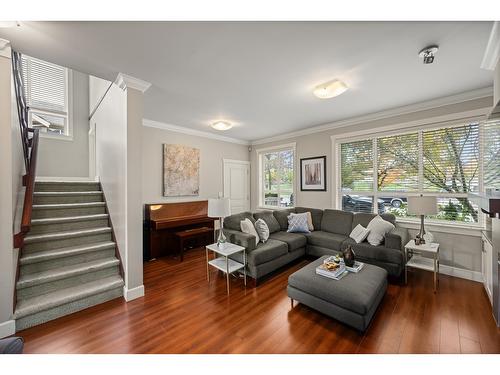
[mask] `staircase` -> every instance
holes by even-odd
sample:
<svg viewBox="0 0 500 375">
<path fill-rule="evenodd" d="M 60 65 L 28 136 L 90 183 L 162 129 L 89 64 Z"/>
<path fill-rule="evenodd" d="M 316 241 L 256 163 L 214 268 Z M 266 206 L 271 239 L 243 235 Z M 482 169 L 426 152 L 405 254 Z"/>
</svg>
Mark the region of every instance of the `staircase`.
<svg viewBox="0 0 500 375">
<path fill-rule="evenodd" d="M 25 237 L 19 261 L 19 275 L 16 287 L 17 301 L 14 317 L 17 331 L 25 329 L 121 296 L 124 283 L 122 276 L 120 262 L 116 255 L 116 245 L 113 238 L 106 206 L 99 182 L 36 182 L 34 188 L 31 229 Z"/>
</svg>

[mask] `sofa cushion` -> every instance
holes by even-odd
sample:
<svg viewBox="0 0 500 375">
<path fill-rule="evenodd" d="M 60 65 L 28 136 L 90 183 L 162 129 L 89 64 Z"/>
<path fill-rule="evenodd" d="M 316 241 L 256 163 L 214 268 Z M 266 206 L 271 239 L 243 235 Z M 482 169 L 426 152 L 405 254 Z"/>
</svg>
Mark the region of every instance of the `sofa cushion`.
<svg viewBox="0 0 500 375">
<path fill-rule="evenodd" d="M 295 209 L 285 209 L 281 210 L 276 210 L 272 212 L 274 216 L 278 222 L 282 231 L 286 231 L 288 228 L 288 217 L 291 213 L 295 213 Z"/>
<path fill-rule="evenodd" d="M 333 233 L 326 232 L 322 231 L 316 231 L 306 234 L 307 239 L 307 243 L 312 245 L 335 250 L 341 250 L 341 244 L 349 237 L 344 235 Z"/>
<path fill-rule="evenodd" d="M 289 233 L 285 231 L 281 231 L 270 234 L 270 238 L 284 242 L 288 245 L 289 252 L 297 250 L 306 246 L 307 240 L 305 235 L 296 233 Z"/>
<path fill-rule="evenodd" d="M 265 243 L 269 238 L 270 233 L 267 224 L 264 220 L 260 219 L 258 219 L 255 223 L 255 229 L 261 242 Z"/>
<path fill-rule="evenodd" d="M 377 214 L 369 213 L 365 213 L 359 212 L 361 213 L 354 213 L 353 215 L 352 228 L 353 230 L 358 224 L 361 225 L 366 228 L 372 219 L 377 216 Z M 395 225 L 395 223 L 396 219 L 394 215 L 389 213 L 385 213 L 380 215 L 383 219 Z"/>
<path fill-rule="evenodd" d="M 265 221 L 269 228 L 269 232 L 272 233 L 282 230 L 281 229 L 280 225 L 274 216 L 272 211 L 260 211 L 255 213 L 254 214 L 255 219 L 261 219 Z"/>
<path fill-rule="evenodd" d="M 255 249 L 247 253 L 247 258 L 248 262 L 252 264 L 257 265 L 268 262 L 279 257 L 288 254 L 288 245 L 284 242 L 269 238 L 265 243 L 259 243 Z"/>
<path fill-rule="evenodd" d="M 289 225 L 288 226 L 287 232 L 294 233 L 310 233 L 309 226 L 308 218 L 308 214 L 307 213 L 303 213 L 301 214 L 292 214 L 288 217 L 288 221 Z"/>
<path fill-rule="evenodd" d="M 323 210 L 314 208 L 298 207 L 296 207 L 294 212 L 299 213 L 310 212 L 312 217 L 312 221 L 314 228 L 314 230 L 321 230 L 321 223 L 323 215 Z"/>
<path fill-rule="evenodd" d="M 241 231 L 240 223 L 247 218 L 254 224 L 255 222 L 255 218 L 254 218 L 252 213 L 250 212 L 240 212 L 242 213 L 235 214 L 224 218 L 224 227 L 232 230 Z"/>
<path fill-rule="evenodd" d="M 339 210 L 326 209 L 323 213 L 321 224 L 321 231 L 324 231 L 343 235 L 348 236 L 352 230 L 353 213 Z"/>
<path fill-rule="evenodd" d="M 369 232 L 368 235 L 367 240 L 371 245 L 378 246 L 384 243 L 385 235 L 394 229 L 396 227 L 391 223 L 383 219 L 379 216 L 377 216 L 368 224 L 367 228 Z"/>
<path fill-rule="evenodd" d="M 375 260 L 386 263 L 403 264 L 404 255 L 402 251 L 395 249 L 387 248 L 383 246 L 373 246 L 366 242 L 364 242 L 357 244 L 353 239 L 349 238 L 343 242 L 341 248 L 344 249 L 349 245 L 351 245 L 356 255 L 356 258 L 358 258 L 362 261 L 366 261 Z"/>
</svg>

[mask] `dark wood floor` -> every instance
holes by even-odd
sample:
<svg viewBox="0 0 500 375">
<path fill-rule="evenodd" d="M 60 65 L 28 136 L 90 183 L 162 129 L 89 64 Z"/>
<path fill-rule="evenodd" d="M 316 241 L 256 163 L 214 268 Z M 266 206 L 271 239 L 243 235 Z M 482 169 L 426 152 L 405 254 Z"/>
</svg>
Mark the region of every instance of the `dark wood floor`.
<svg viewBox="0 0 500 375">
<path fill-rule="evenodd" d="M 482 284 L 457 278 L 442 276 L 438 294 L 432 292 L 432 276 L 429 272 L 415 270 L 410 273 L 408 285 L 391 284 L 371 325 L 364 335 L 300 304 L 291 309 L 286 293 L 287 276 L 308 262 L 298 263 L 254 289 L 243 287 L 242 280 L 231 280 L 231 295 L 226 297 L 225 278 L 213 271 L 211 284 L 206 283 L 204 250 L 195 250 L 186 254 L 184 262 L 166 258 L 145 264 L 144 277 L 146 296 L 128 303 L 118 299 L 18 333 L 25 338 L 27 353 L 500 353 L 500 331 L 495 326 Z"/>
</svg>

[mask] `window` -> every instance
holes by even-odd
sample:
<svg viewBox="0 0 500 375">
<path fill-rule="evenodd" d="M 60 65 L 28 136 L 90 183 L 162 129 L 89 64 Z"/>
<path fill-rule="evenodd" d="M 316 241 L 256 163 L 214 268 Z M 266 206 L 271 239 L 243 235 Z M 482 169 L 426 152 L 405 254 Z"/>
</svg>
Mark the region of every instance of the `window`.
<svg viewBox="0 0 500 375">
<path fill-rule="evenodd" d="M 294 168 L 295 146 L 290 146 L 277 149 L 257 151 L 258 153 L 260 169 L 259 173 L 260 179 L 260 206 L 267 207 L 293 207 L 295 203 L 294 198 L 294 193 L 295 177 Z"/>
<path fill-rule="evenodd" d="M 28 117 L 30 127 L 39 129 L 42 134 L 51 135 L 58 137 L 63 136 L 70 136 L 69 118 L 68 81 L 69 74 L 68 69 L 63 67 L 28 56 L 22 54 L 22 76 L 25 89 L 26 102 L 29 110 Z"/>
<path fill-rule="evenodd" d="M 390 212 L 401 218 L 410 216 L 407 211 L 407 196 L 420 194 L 437 196 L 438 214 L 430 219 L 475 224 L 479 222 L 479 208 L 467 198 L 467 193 L 478 192 L 484 187 L 498 187 L 500 178 L 500 120 L 481 123 L 477 122 L 396 134 L 383 135 L 349 141 L 339 141 L 338 148 L 340 162 L 338 202 L 342 209 L 357 212 Z"/>
</svg>

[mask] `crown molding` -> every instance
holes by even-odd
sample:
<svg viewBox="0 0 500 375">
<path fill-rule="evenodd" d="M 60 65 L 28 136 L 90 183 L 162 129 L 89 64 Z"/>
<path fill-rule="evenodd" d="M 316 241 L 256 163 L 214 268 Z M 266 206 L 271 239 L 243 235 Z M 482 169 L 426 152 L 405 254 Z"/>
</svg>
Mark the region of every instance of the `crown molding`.
<svg viewBox="0 0 500 375">
<path fill-rule="evenodd" d="M 189 135 L 195 136 L 212 139 L 232 143 L 244 145 L 250 145 L 250 142 L 243 140 L 220 135 L 198 130 L 193 129 L 165 123 L 146 119 L 143 119 L 143 126 L 161 129 Z"/>
<path fill-rule="evenodd" d="M 125 88 L 130 88 L 138 90 L 144 93 L 147 90 L 151 87 L 151 83 L 128 75 L 123 73 L 119 73 L 115 81 L 115 85 L 116 84 L 123 90 L 127 89 Z"/>
<path fill-rule="evenodd" d="M 495 21 L 492 27 L 488 42 L 483 58 L 481 65 L 481 68 L 489 70 L 494 70 L 499 60 L 500 54 L 500 21 Z"/>
<path fill-rule="evenodd" d="M 0 56 L 8 58 L 11 58 L 11 50 L 10 41 L 5 39 L 0 38 Z"/>
<path fill-rule="evenodd" d="M 435 99 L 395 108 L 366 115 L 359 116 L 321 125 L 315 126 L 305 129 L 276 136 L 255 140 L 250 143 L 253 145 L 263 144 L 316 133 L 344 127 L 351 126 L 378 120 L 436 108 L 491 96 L 493 95 L 493 86 L 478 89 L 450 96 Z"/>
</svg>

